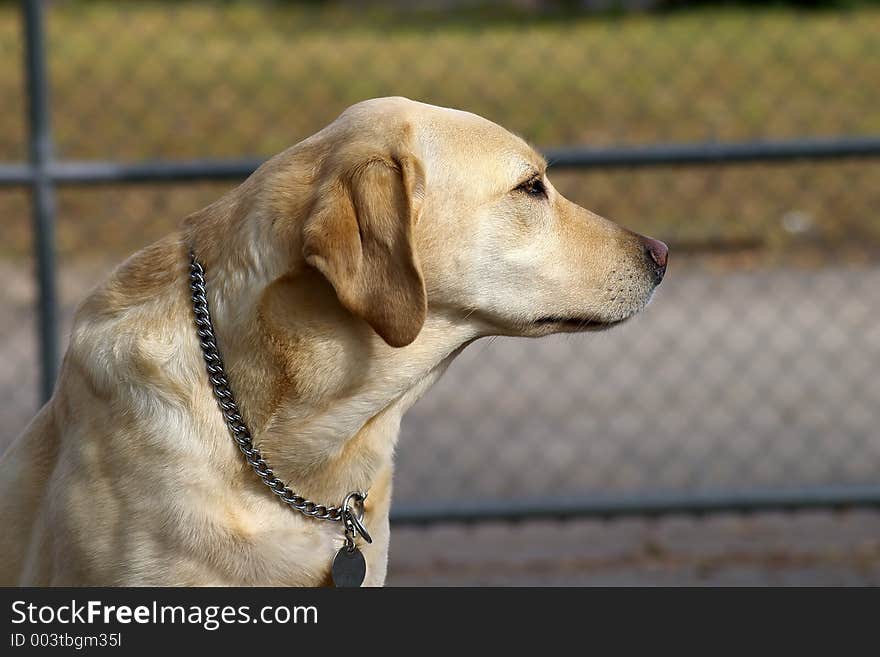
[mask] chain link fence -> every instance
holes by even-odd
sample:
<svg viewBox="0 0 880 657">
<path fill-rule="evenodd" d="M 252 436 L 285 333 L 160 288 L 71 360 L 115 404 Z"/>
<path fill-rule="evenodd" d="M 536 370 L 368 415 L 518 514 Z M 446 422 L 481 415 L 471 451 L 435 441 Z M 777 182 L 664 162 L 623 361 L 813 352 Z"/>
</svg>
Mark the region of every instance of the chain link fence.
<svg viewBox="0 0 880 657">
<path fill-rule="evenodd" d="M 56 1 L 44 5 L 50 116 L 56 162 L 123 163 L 236 160 L 225 178 L 317 131 L 350 104 L 374 96 L 399 95 L 480 113 L 549 151 L 556 187 L 581 205 L 670 244 L 674 260 L 654 303 L 636 320 L 607 334 L 528 340 L 482 340 L 471 346 L 405 419 L 397 458 L 396 507 L 400 521 L 445 517 L 499 517 L 515 512 L 602 513 L 730 506 L 871 503 L 880 501 L 880 385 L 876 385 L 880 356 L 880 5 L 866 2 L 819 9 L 678 3 L 669 10 L 593 12 L 576 3 L 467 4 L 457 12 L 370 3 Z M 4 300 L 0 420 L 3 446 L 19 432 L 38 406 L 38 351 L 31 198 L 27 190 L 28 129 L 22 12 L 18 3 L 0 3 L 0 162 L 0 211 L 5 227 L 0 253 Z M 56 240 L 62 346 L 75 305 L 114 263 L 174 229 L 184 215 L 207 204 L 235 183 L 206 174 L 168 181 L 159 176 L 75 175 L 58 164 Z M 570 146 L 592 148 L 571 158 Z"/>
</svg>

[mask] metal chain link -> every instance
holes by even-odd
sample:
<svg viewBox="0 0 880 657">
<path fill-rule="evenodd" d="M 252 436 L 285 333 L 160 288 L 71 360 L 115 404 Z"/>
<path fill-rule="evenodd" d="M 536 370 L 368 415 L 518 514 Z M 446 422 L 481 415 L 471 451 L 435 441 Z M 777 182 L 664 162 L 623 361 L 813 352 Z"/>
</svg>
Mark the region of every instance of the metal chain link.
<svg viewBox="0 0 880 657">
<path fill-rule="evenodd" d="M 361 533 L 369 542 L 369 536 L 364 529 L 360 519 L 348 509 L 349 501 L 363 502 L 367 495 L 359 492 L 350 492 L 342 506 L 328 506 L 319 504 L 296 494 L 275 475 L 253 443 L 251 435 L 243 420 L 225 374 L 222 358 L 219 352 L 208 306 L 203 268 L 191 251 L 190 284 L 194 314 L 202 351 L 213 392 L 234 440 L 250 465 L 266 486 L 282 501 L 293 509 L 309 517 L 337 522 L 345 519 L 346 535 Z"/>
</svg>

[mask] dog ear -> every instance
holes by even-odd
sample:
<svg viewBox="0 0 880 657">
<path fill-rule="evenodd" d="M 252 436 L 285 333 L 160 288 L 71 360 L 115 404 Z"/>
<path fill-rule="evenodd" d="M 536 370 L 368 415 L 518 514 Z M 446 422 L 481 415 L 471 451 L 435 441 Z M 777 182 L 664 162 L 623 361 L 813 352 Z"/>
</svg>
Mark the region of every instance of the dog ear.
<svg viewBox="0 0 880 657">
<path fill-rule="evenodd" d="M 331 176 L 319 191 L 320 195 L 304 225 L 303 252 L 307 263 L 318 270 L 331 283 L 342 305 L 352 313 L 364 320 L 392 347 L 409 345 L 416 337 L 424 324 L 427 308 L 425 285 L 413 241 L 413 228 L 418 216 L 424 194 L 424 174 L 421 164 L 415 157 L 408 155 L 394 158 L 368 157 L 353 168 Z"/>
</svg>

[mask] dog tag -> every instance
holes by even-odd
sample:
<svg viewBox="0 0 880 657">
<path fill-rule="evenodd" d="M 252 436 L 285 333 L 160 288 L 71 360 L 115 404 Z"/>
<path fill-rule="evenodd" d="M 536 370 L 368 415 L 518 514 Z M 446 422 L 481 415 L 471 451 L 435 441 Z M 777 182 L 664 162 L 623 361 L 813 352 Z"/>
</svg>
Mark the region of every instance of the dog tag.
<svg viewBox="0 0 880 657">
<path fill-rule="evenodd" d="M 365 577 L 366 571 L 366 565 L 364 557 L 360 550 L 355 547 L 350 550 L 345 544 L 339 551 L 334 559 L 331 571 L 333 581 L 335 586 L 339 588 L 346 587 L 360 587 Z"/>
</svg>

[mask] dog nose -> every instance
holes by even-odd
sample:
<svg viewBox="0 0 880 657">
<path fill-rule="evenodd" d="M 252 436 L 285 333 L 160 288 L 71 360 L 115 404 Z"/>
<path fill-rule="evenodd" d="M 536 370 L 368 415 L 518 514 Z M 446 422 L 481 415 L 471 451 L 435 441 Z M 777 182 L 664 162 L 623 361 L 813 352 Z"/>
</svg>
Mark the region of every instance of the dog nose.
<svg viewBox="0 0 880 657">
<path fill-rule="evenodd" d="M 661 282 L 666 272 L 668 255 L 668 248 L 666 244 L 661 241 L 652 238 L 641 236 L 644 247 L 654 274 L 655 282 L 657 285 Z"/>
</svg>

